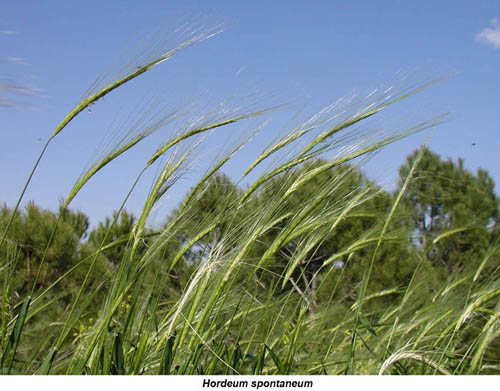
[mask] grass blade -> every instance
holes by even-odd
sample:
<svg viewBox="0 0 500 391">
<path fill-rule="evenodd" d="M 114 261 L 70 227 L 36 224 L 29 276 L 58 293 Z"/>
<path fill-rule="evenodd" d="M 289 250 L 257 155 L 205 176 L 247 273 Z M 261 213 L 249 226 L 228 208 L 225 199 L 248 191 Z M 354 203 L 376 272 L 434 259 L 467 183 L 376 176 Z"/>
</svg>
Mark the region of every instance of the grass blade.
<svg viewBox="0 0 500 391">
<path fill-rule="evenodd" d="M 24 302 L 22 306 L 18 315 L 12 331 L 7 344 L 1 358 L 0 364 L 0 368 L 6 368 L 7 372 L 6 374 L 10 374 L 17 350 L 21 336 L 25 321 L 31 301 L 31 297 L 28 297 Z"/>
</svg>

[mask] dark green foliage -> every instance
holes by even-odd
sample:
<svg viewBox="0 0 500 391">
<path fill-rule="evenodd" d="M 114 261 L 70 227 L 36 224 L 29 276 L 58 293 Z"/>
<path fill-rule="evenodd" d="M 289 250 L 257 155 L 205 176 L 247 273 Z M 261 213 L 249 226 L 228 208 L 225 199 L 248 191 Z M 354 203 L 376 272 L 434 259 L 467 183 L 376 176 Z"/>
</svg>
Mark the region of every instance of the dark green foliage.
<svg viewBox="0 0 500 391">
<path fill-rule="evenodd" d="M 89 236 L 88 243 L 93 251 L 102 249 L 101 252 L 111 264 L 115 265 L 119 264 L 126 255 L 127 248 L 135 221 L 135 217 L 123 209 L 120 213 L 114 212 L 112 217 L 106 217 L 104 222 L 100 222 L 97 228 L 91 231 Z M 143 244 L 140 248 L 139 257 L 145 247 Z"/>
<path fill-rule="evenodd" d="M 61 318 L 85 277 L 90 254 L 83 250 L 84 246 L 83 240 L 86 236 L 89 223 L 87 216 L 80 212 L 60 209 L 60 215 L 41 208 L 30 202 L 23 211 L 17 213 L 6 238 L 5 244 L 0 250 L 3 273 L 0 280 L 0 288 L 3 297 L 2 312 L 3 334 L 7 332 L 6 325 L 13 317 L 21 299 L 31 294 L 40 295 L 32 304 L 24 326 L 24 342 L 29 348 L 24 347 L 21 362 L 44 347 L 59 327 Z M 82 312 L 88 306 L 102 302 L 102 296 L 97 295 L 97 289 L 109 274 L 109 266 L 99 261 L 89 279 L 92 294 L 86 296 L 81 308 Z M 56 350 L 52 349 L 38 369 L 39 373 L 49 370 L 54 359 Z M 0 212 L 0 226 L 3 230 L 11 211 L 4 206 Z"/>
<path fill-rule="evenodd" d="M 46 288 L 65 272 L 69 270 L 81 260 L 81 241 L 85 235 L 88 227 L 88 219 L 82 212 L 74 212 L 67 210 L 63 211 L 58 223 L 58 216 L 53 212 L 41 209 L 33 203 L 29 203 L 26 207 L 25 212 L 17 213 L 6 239 L 6 244 L 0 251 L 2 258 L 10 264 L 13 272 L 15 271 L 15 280 L 11 282 L 11 288 L 20 295 L 28 293 L 32 288 L 32 283 L 37 275 L 39 275 L 37 288 Z M 0 226 L 3 228 L 11 212 L 9 208 L 3 207 L 0 213 Z M 73 284 L 66 279 L 60 283 L 68 289 L 73 285 L 78 285 L 78 281 L 73 281 Z M 51 241 L 50 239 L 57 221 L 57 230 Z"/>
<path fill-rule="evenodd" d="M 88 232 L 87 231 L 89 227 L 89 219 L 83 212 L 79 211 L 74 212 L 66 208 L 60 207 L 59 211 L 62 221 L 68 224 L 72 227 L 75 234 L 79 240 L 84 240 L 87 236 Z"/>
<path fill-rule="evenodd" d="M 208 254 L 214 243 L 216 243 L 227 233 L 228 225 L 234 226 L 241 222 L 234 220 L 234 216 L 230 211 L 236 207 L 236 201 L 241 194 L 241 190 L 237 188 L 227 176 L 218 172 L 215 175 L 208 179 L 204 185 L 194 196 L 188 208 L 184 209 L 182 217 L 182 222 L 183 230 L 179 232 L 177 236 L 181 245 L 184 246 L 201 233 L 200 227 L 206 227 L 207 225 L 214 224 L 213 229 L 194 244 L 185 252 L 185 259 L 190 263 L 198 263 L 202 258 Z M 175 219 L 180 212 L 176 210 L 170 218 Z"/>
<path fill-rule="evenodd" d="M 280 310 L 261 313 L 257 319 L 269 326 L 253 333 L 257 346 L 250 351 L 240 340 L 248 322 L 256 321 L 251 313 L 237 317 L 239 307 L 245 305 L 243 293 L 231 313 L 217 315 L 220 327 L 228 323 L 220 343 L 211 343 L 217 357 L 202 343 L 196 343 L 188 360 L 176 355 L 176 333 L 167 339 L 161 352 L 157 374 L 183 373 L 196 374 L 213 373 L 292 373 L 309 370 L 296 356 L 322 348 L 300 342 L 311 326 L 308 316 L 319 317 L 323 329 L 335 328 L 349 318 L 383 224 L 394 198 L 368 180 L 356 167 L 346 166 L 325 170 L 291 192 L 292 185 L 325 163 L 318 159 L 273 179 L 242 208 L 237 204 L 243 192 L 224 174 L 216 174 L 197 190 L 189 204 L 182 206 L 170 216 L 165 226 L 176 220 L 182 229 L 170 236 L 152 263 L 156 267 L 136 281 L 134 299 L 124 299 L 110 323 L 114 336 L 100 339 L 95 361 L 86 369 L 92 373 L 143 373 L 143 359 L 147 353 L 146 319 L 153 319 L 154 329 L 158 330 L 159 323 L 156 305 L 149 300 L 143 317 L 135 318 L 140 308 L 140 297 L 147 291 L 159 300 L 175 300 L 189 284 L 190 275 L 209 257 L 215 245 L 224 242 L 229 253 L 258 213 L 270 213 L 269 219 L 276 222 L 262 233 L 247 253 L 246 266 L 242 266 L 231 285 L 235 292 L 254 292 L 255 297 Z M 355 358 L 362 361 L 370 357 L 382 362 L 393 351 L 377 351 L 377 341 L 384 337 L 384 312 L 402 301 L 410 284 L 412 300 L 405 303 L 405 311 L 422 311 L 423 317 L 432 301 L 446 293 L 440 286 L 450 277 L 440 271 L 443 265 L 448 272 L 457 272 L 486 253 L 496 228 L 498 203 L 490 176 L 480 170 L 476 177 L 465 170 L 462 162 L 441 161 L 438 156 L 426 150 L 415 177 L 404 196 L 403 203 L 394 216 L 375 258 L 366 298 L 356 331 L 360 345 L 366 352 L 366 357 L 358 353 Z M 116 268 L 129 254 L 135 217 L 124 211 L 107 219 L 87 236 L 88 218 L 82 213 L 62 209 L 57 234 L 48 249 L 40 286 L 45 287 L 75 264 L 92 258 L 100 248 L 96 271 L 101 277 Z M 3 292 L 23 293 L 30 288 L 27 284 L 36 272 L 58 215 L 31 204 L 13 220 L 3 254 L 15 276 Z M 479 338 L 486 323 L 482 318 L 476 318 L 467 324 L 453 346 L 455 354 L 466 354 L 469 346 Z M 20 334 L 18 324 L 27 318 L 19 316 L 10 338 L 16 343 L 3 343 L 6 372 L 12 366 Z M 84 278 L 77 267 L 74 273 L 61 281 L 51 295 L 70 293 Z M 138 263 L 158 235 L 147 232 L 134 253 Z M 38 373 L 53 373 L 57 351 L 52 348 L 38 367 Z M 307 229 L 283 238 L 282 233 L 302 215 Z M 253 269 L 278 239 L 280 246 L 263 269 Z M 268 343 L 282 315 L 288 318 L 278 343 Z M 299 254 L 303 254 L 286 285 L 281 287 L 283 278 Z M 393 368 L 394 373 L 413 373 L 410 364 L 397 362 Z M 339 207 L 363 192 L 362 202 L 351 206 L 346 213 Z M 72 332 L 76 336 L 89 331 L 92 324 L 80 320 L 80 331 Z M 344 344 L 352 337 L 335 334 L 331 343 Z M 400 171 L 402 176 L 407 173 L 416 155 L 412 155 Z M 296 313 L 301 300 L 305 300 L 307 312 Z M 8 218 L 9 210 L 4 207 L 0 218 L 3 223 Z M 496 355 L 488 351 L 483 360 L 496 360 Z M 99 294 L 81 303 L 100 302 Z M 311 373 L 322 373 L 328 370 L 320 365 Z M 168 265 L 180 254 L 180 258 L 171 270 Z M 227 343 L 228 335 L 238 335 L 232 343 Z M 300 252 L 308 243 L 314 243 L 307 252 Z M 345 361 L 339 361 L 339 374 L 345 367 Z M 160 280 L 170 282 L 165 286 L 157 285 Z M 226 300 L 232 302 L 231 296 L 225 296 L 221 310 Z M 350 319 L 344 327 L 354 327 Z M 484 311 L 495 311 L 490 304 Z M 59 304 L 57 300 L 52 306 L 55 311 Z M 474 228 L 454 231 L 470 225 Z M 412 239 L 419 231 L 418 242 Z M 322 240 L 308 242 L 317 237 Z"/>
<path fill-rule="evenodd" d="M 409 216 L 407 223 L 415 231 L 416 237 L 415 243 L 418 249 L 427 252 L 434 265 L 446 268 L 447 273 L 466 267 L 477 266 L 473 259 L 480 259 L 494 238 L 492 234 L 498 225 L 499 200 L 494 191 L 494 181 L 485 170 L 479 169 L 475 175 L 464 168 L 464 162 L 459 158 L 456 164 L 450 159 L 444 161 L 436 154 L 424 147 L 424 154 L 419 164 L 414 178 L 405 194 L 404 203 Z M 403 182 L 418 152 L 417 150 L 407 158 L 407 163 L 400 168 L 400 183 Z M 440 240 L 439 236 L 448 232 L 451 233 Z"/>
<path fill-rule="evenodd" d="M 96 341 L 93 358 L 78 364 L 74 373 L 105 374 L 235 374 L 344 373 L 353 332 L 357 333 L 355 360 L 351 363 L 350 373 L 356 373 L 373 361 L 380 364 L 407 343 L 405 332 L 397 329 L 404 318 L 416 338 L 451 338 L 446 355 L 446 370 L 461 372 L 472 360 L 463 360 L 472 347 L 479 349 L 487 338 L 490 347 L 499 346 L 498 338 L 491 337 L 491 320 L 497 310 L 494 300 L 485 301 L 476 309 L 481 313 L 457 326 L 457 317 L 476 298 L 496 294 L 498 287 L 497 253 L 494 248 L 498 203 L 489 174 L 480 170 L 476 176 L 463 169 L 463 162 L 442 161 L 427 149 L 416 173 L 391 221 L 375 256 L 362 311 L 355 319 L 358 293 L 394 198 L 370 181 L 358 168 L 346 165 L 325 170 L 305 182 L 299 181 L 326 163 L 317 159 L 274 178 L 242 205 L 240 201 L 244 191 L 219 172 L 198 187 L 188 204 L 181 204 L 159 232 L 145 231 L 132 254 L 135 217 L 127 212 L 115 213 L 88 234 L 89 220 L 83 213 L 61 209 L 56 235 L 46 248 L 59 215 L 31 204 L 14 219 L 1 252 L 7 273 L 2 276 L 2 329 L 3 373 L 24 373 L 28 355 L 44 352 L 29 370 L 42 374 L 62 372 L 58 359 L 72 350 L 71 337 L 59 348 L 47 349 L 58 327 L 47 327 L 64 314 L 86 272 L 85 265 L 97 256 L 89 285 L 91 294 L 84 295 L 68 333 L 76 341 L 92 334 L 92 328 L 106 299 L 107 285 L 126 259 L 131 270 L 146 259 L 149 266 L 131 285 Z M 204 326 L 193 311 L 192 324 L 175 330 L 156 351 L 150 346 L 152 335 L 161 331 L 164 317 L 170 317 L 198 271 L 213 257 L 232 257 L 255 223 L 265 213 L 263 221 L 274 222 L 260 232 L 217 301 L 209 320 Z M 37 289 L 41 292 L 70 270 L 30 311 L 44 310 L 31 315 L 14 297 L 25 296 L 46 252 L 46 257 Z M 427 362 L 397 361 L 386 372 L 404 374 L 433 373 Z M 494 373 L 495 351 L 488 349 L 475 362 L 474 373 Z M 181 322 L 192 308 L 203 311 L 208 299 L 201 294 L 180 316 Z M 216 272 L 196 289 L 213 289 L 223 278 Z M 455 315 L 434 327 L 436 307 Z M 483 286 L 481 291 L 472 278 L 483 259 L 486 266 L 477 273 Z M 5 206 L 0 213 L 0 224 L 6 223 L 10 212 Z M 405 176 L 414 160 L 413 154 L 399 172 Z M 32 332 L 45 337 L 43 345 L 35 345 Z M 160 250 L 146 257 L 148 249 L 161 243 Z M 19 316 L 11 329 L 6 325 L 19 310 Z M 145 363 L 151 356 L 156 361 L 150 368 Z M 185 328 L 183 345 L 177 332 Z M 201 336 L 190 333 L 191 327 L 199 329 Z M 455 295 L 459 290 L 477 293 Z M 456 326 L 460 333 L 449 337 Z M 361 202 L 349 203 L 359 195 Z M 321 360 L 334 354 L 337 359 Z M 435 354 L 433 364 L 440 360 Z M 275 252 L 269 250 L 278 243 Z"/>
<path fill-rule="evenodd" d="M 297 213 L 307 207 L 314 201 L 320 199 L 312 213 L 311 229 L 303 234 L 285 241 L 268 267 L 281 276 L 291 260 L 307 242 L 308 238 L 320 232 L 324 237 L 305 254 L 292 275 L 292 279 L 301 289 L 309 294 L 313 306 L 323 303 L 327 305 L 334 298 L 347 297 L 351 303 L 354 298 L 351 292 L 358 288 L 376 242 L 349 252 L 353 243 L 376 237 L 377 233 L 391 205 L 392 197 L 366 178 L 358 168 L 346 165 L 323 171 L 280 202 L 276 215 L 289 217 L 277 218 L 278 223 L 268 231 L 253 251 L 253 257 L 259 258 L 259 251 L 264 252 L 280 232 L 296 217 Z M 394 231 L 389 235 L 391 240 L 384 241 L 376 260 L 377 272 L 370 285 L 371 291 L 404 286 L 409 282 L 416 263 L 410 255 L 405 232 Z M 321 160 L 315 160 L 284 176 L 274 179 L 261 194 L 260 202 L 262 207 L 275 197 L 282 197 L 289 189 L 287 183 L 291 183 L 326 163 Z M 364 192 L 363 202 L 353 206 L 345 215 L 341 207 L 347 199 L 351 199 Z M 343 254 L 332 263 L 325 267 L 325 262 L 337 254 Z M 329 211 L 330 215 L 322 215 L 322 211 Z M 324 189 L 329 189 L 326 195 Z"/>
</svg>

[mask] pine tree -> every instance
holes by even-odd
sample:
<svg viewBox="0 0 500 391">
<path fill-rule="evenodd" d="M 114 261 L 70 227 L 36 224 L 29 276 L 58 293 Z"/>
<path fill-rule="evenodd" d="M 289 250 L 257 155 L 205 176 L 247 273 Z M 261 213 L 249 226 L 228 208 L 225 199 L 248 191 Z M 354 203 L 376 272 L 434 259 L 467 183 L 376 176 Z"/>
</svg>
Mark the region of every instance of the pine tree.
<svg viewBox="0 0 500 391">
<path fill-rule="evenodd" d="M 488 247 L 493 237 L 492 233 L 498 225 L 498 216 L 499 200 L 494 191 L 494 181 L 484 169 L 478 169 L 475 175 L 464 168 L 464 162 L 461 158 L 455 163 L 450 159 L 444 160 L 424 146 L 423 157 L 419 163 L 413 179 L 405 194 L 404 203 L 409 213 L 408 221 L 415 234 L 414 246 L 426 253 L 433 264 L 445 267 L 448 273 L 472 265 Z M 404 181 L 419 152 L 418 149 L 407 158 L 407 163 L 400 167 L 400 186 Z"/>
</svg>

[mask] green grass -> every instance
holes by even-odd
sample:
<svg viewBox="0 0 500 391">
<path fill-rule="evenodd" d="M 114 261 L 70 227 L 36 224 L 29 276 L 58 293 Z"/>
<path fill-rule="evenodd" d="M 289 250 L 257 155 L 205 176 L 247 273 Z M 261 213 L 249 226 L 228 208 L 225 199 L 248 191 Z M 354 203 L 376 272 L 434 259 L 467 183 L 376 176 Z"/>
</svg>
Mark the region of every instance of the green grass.
<svg viewBox="0 0 500 391">
<path fill-rule="evenodd" d="M 43 290 L 38 284 L 51 243 L 59 234 L 62 211 L 54 224 L 29 296 L 16 298 L 11 288 L 19 253 L 8 239 L 26 189 L 51 141 L 85 108 L 188 46 L 220 32 L 219 27 L 196 33 L 174 48 L 166 48 L 139 68 L 132 66 L 126 73 L 88 95 L 65 117 L 49 137 L 4 228 L 0 242 L 7 255 L 1 262 L 2 293 L 1 364 L 3 373 L 72 374 L 460 374 L 497 373 L 500 282 L 497 271 L 485 273 L 485 266 L 495 261 L 499 246 L 494 243 L 476 268 L 451 275 L 444 286 L 434 286 L 429 280 L 427 253 L 420 253 L 407 285 L 374 289 L 373 277 L 382 272 L 378 263 L 385 244 L 400 241 L 404 231 L 392 223 L 412 173 L 389 208 L 363 214 L 359 209 L 379 195 L 376 186 L 359 187 L 339 197 L 340 190 L 355 175 L 353 169 L 338 170 L 335 179 L 321 183 L 308 203 L 291 203 L 292 198 L 333 169 L 356 166 L 360 159 L 402 138 L 438 125 L 446 117 L 439 117 L 399 129 L 373 130 L 371 120 L 384 110 L 431 86 L 437 80 L 391 90 L 392 97 L 381 92 L 365 99 L 347 115 L 336 117 L 329 110 L 294 128 L 260 152 L 244 172 L 241 182 L 265 162 L 275 161 L 246 188 L 225 193 L 211 217 L 197 216 L 196 205 L 206 197 L 207 187 L 224 167 L 231 163 L 253 135 L 253 131 L 241 136 L 243 141 L 206 168 L 175 214 L 154 234 L 146 227 L 152 211 L 194 164 L 194 153 L 208 135 L 241 123 L 264 117 L 277 107 L 235 110 L 228 115 L 223 109 L 207 123 L 178 128 L 171 114 L 143 116 L 117 145 L 79 178 L 61 206 L 65 211 L 81 189 L 110 162 L 128 151 L 159 128 L 171 126 L 171 137 L 153 153 L 120 205 L 121 210 L 146 170 L 159 170 L 130 236 L 107 245 L 105 237 L 101 245 Z M 368 218 L 376 221 L 358 238 L 323 261 L 312 277 L 304 273 L 319 246 L 345 221 Z M 171 274 L 183 262 L 192 247 L 203 239 L 210 244 L 180 291 L 165 293 L 172 282 Z M 93 276 L 106 249 L 126 243 L 125 254 L 111 274 L 94 281 Z M 345 268 L 337 268 L 335 261 L 355 262 L 358 256 L 365 260 L 365 273 L 352 284 L 350 292 L 344 292 Z M 60 284 L 78 272 L 80 279 L 66 306 L 57 305 Z M 43 315 L 50 312 L 52 320 L 43 339 L 34 339 Z M 275 265 L 284 247 L 297 242 L 297 250 L 284 256 L 287 264 L 280 268 Z M 181 246 L 172 245 L 186 229 L 193 235 Z M 462 231 L 455 229 L 436 238 L 436 242 Z M 271 193 L 263 205 L 260 200 L 266 191 Z M 329 160 L 316 160 L 329 154 Z"/>
</svg>

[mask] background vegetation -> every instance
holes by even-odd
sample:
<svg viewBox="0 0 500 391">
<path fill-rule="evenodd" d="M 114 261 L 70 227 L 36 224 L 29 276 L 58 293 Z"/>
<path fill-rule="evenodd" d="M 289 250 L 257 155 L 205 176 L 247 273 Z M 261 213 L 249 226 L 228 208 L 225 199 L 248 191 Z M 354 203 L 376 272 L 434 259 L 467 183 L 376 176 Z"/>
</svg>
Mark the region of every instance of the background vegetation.
<svg viewBox="0 0 500 391">
<path fill-rule="evenodd" d="M 123 138 L 83 173 L 56 212 L 31 203 L 21 210 L 22 192 L 15 207 L 2 206 L 0 214 L 1 367 L 4 374 L 449 374 L 499 374 L 499 303 L 498 200 L 493 181 L 486 171 L 468 172 L 461 161 L 444 160 L 425 146 L 417 149 L 400 168 L 398 187 L 391 194 L 368 179 L 359 168 L 364 157 L 392 142 L 441 123 L 442 116 L 403 128 L 377 127 L 373 120 L 385 109 L 432 85 L 434 81 L 378 92 L 340 107 L 331 105 L 304 122 L 292 126 L 257 155 L 237 183 L 222 173 L 224 168 L 262 127 L 257 122 L 277 107 L 259 108 L 253 103 L 235 108 L 219 105 L 209 112 L 186 118 L 187 113 L 144 113 L 123 130 Z M 126 194 L 121 207 L 91 230 L 86 214 L 70 209 L 71 201 L 96 173 L 161 127 L 170 129 L 170 137 L 151 155 L 135 184 L 146 170 L 156 169 L 158 173 L 139 217 L 125 211 Z M 219 33 L 220 28 L 206 30 L 192 29 L 177 46 L 144 53 L 116 76 L 97 84 L 55 129 L 43 149 L 25 186 L 54 138 L 84 109 L 184 48 Z M 196 154 L 209 136 L 228 126 L 243 136 L 202 171 L 200 178 L 160 227 L 151 228 L 147 221 L 165 194 L 176 190 L 176 181 L 192 169 Z M 241 185 L 263 163 L 272 162 L 249 185 Z M 246 133 L 236 126 L 246 122 Z"/>
</svg>

